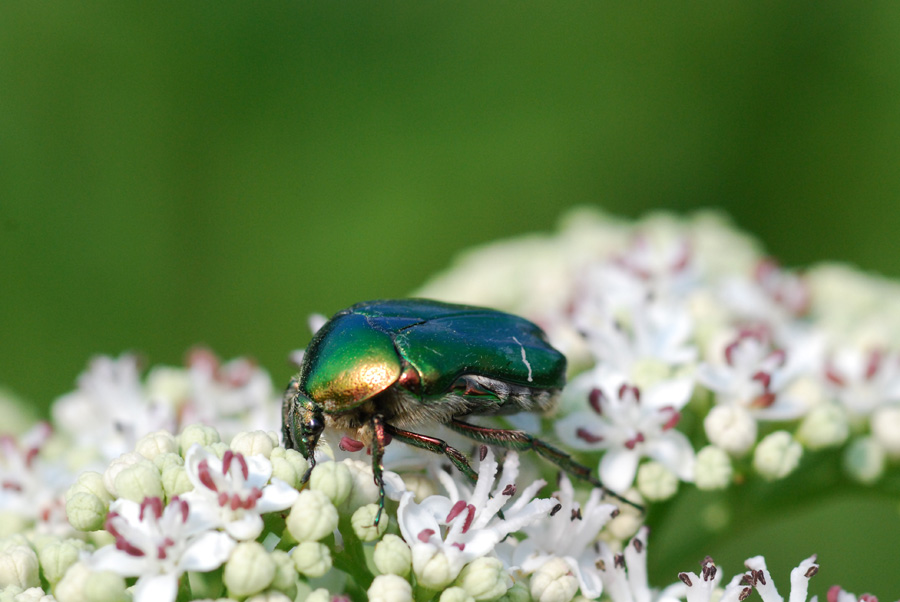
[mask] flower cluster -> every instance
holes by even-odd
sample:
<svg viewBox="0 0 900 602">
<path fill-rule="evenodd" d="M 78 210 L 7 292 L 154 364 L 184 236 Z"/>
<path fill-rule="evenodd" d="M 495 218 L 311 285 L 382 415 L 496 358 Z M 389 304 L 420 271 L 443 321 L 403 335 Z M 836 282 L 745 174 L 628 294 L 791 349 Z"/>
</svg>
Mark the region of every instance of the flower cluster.
<svg viewBox="0 0 900 602">
<path fill-rule="evenodd" d="M 708 556 L 696 573 L 648 574 L 649 532 L 642 513 L 621 499 L 649 508 L 673 498 L 686 483 L 702 492 L 760 485 L 789 478 L 798 490 L 801 458 L 832 448 L 846 474 L 864 487 L 880 487 L 900 457 L 900 347 L 900 286 L 838 266 L 819 266 L 802 273 L 785 270 L 761 252 L 756 243 L 711 214 L 685 219 L 656 215 L 632 224 L 583 210 L 569 217 L 557 234 L 499 243 L 472 251 L 417 295 L 503 309 L 535 320 L 569 359 L 570 379 L 554 415 L 530 422 L 529 431 L 574 454 L 600 477 L 604 489 L 573 480 L 533 454 L 473 446 L 474 484 L 436 455 L 394 442 L 385 457 L 387 501 L 381 499 L 365 444 L 339 433 L 326 433 L 316 453 L 316 466 L 280 441 L 280 395 L 266 372 L 245 358 L 222 363 L 207 349 L 192 350 L 184 367 L 155 367 L 143 374 L 136 356 L 99 357 L 53 407 L 53 421 L 0 436 L 0 600 L 43 602 L 221 600 L 340 602 L 354 600 L 404 602 L 609 600 L 613 602 L 738 602 L 757 592 L 764 602 L 783 602 L 762 556 L 751 557 L 729 580 Z M 790 572 L 790 601 L 804 602 L 819 565 L 810 556 Z M 829 602 L 874 601 L 834 586 L 827 592 Z M 423 424 L 421 433 L 444 437 L 436 425 Z M 697 559 L 676 559 L 686 569 Z M 8 415 L 0 425 L 23 422 Z"/>
</svg>

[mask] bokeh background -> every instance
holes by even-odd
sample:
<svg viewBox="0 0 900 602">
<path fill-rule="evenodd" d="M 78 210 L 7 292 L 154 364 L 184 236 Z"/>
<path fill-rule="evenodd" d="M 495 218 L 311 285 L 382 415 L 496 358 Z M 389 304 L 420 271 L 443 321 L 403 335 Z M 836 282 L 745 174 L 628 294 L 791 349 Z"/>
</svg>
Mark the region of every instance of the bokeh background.
<svg viewBox="0 0 900 602">
<path fill-rule="evenodd" d="M 549 230 L 567 208 L 588 203 L 627 217 L 657 209 L 722 208 L 788 266 L 832 259 L 900 277 L 900 213 L 900 3 L 868 3 L 546 3 L 73 3 L 8 1 L 0 4 L 0 381 L 41 411 L 70 388 L 92 354 L 138 350 L 152 363 L 178 364 L 187 348 L 203 342 L 225 357 L 252 355 L 281 383 L 292 373 L 286 354 L 308 342 L 307 314 L 330 313 L 361 299 L 406 295 L 467 247 L 523 233 Z M 740 537 L 677 563 L 675 570 L 696 570 L 703 553 L 712 553 L 732 575 L 746 556 L 764 553 L 785 594 L 788 568 L 818 550 L 824 568 L 812 587 L 821 597 L 832 582 L 892 599 L 899 595 L 896 499 L 872 506 L 839 499 L 838 507 L 744 530 Z M 854 533 L 823 532 L 822 524 L 864 515 L 875 523 Z"/>
</svg>

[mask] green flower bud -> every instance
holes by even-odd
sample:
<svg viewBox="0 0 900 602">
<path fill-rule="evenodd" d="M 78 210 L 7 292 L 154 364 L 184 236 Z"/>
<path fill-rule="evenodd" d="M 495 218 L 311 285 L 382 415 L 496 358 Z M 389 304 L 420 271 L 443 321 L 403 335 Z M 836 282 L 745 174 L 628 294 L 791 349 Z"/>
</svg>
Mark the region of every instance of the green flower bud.
<svg viewBox="0 0 900 602">
<path fill-rule="evenodd" d="M 895 459 L 900 457 L 900 405 L 894 404 L 886 406 L 880 407 L 873 412 L 871 419 L 871 430 L 874 437 L 889 456 Z"/>
<path fill-rule="evenodd" d="M 186 427 L 181 433 L 178 438 L 181 454 L 184 455 L 191 446 L 196 443 L 204 447 L 210 446 L 221 441 L 220 437 L 215 428 L 209 426 L 198 424 L 194 424 Z"/>
<path fill-rule="evenodd" d="M 240 453 L 245 456 L 262 455 L 269 458 L 273 450 L 278 444 L 277 437 L 273 440 L 269 433 L 261 430 L 245 432 L 239 433 L 231 440 L 230 449 L 236 453 Z"/>
<path fill-rule="evenodd" d="M 387 513 L 382 513 L 378 525 L 375 525 L 375 519 L 378 514 L 378 506 L 375 504 L 368 504 L 357 509 L 353 514 L 351 518 L 351 525 L 356 536 L 363 542 L 370 542 L 375 541 L 384 534 L 390 521 Z"/>
<path fill-rule="evenodd" d="M 98 497 L 90 493 L 82 492 L 71 497 L 67 495 L 66 510 L 67 519 L 74 528 L 81 531 L 96 531 L 103 528 L 108 509 L 107 505 Z"/>
<path fill-rule="evenodd" d="M 695 485 L 702 490 L 725 489 L 731 482 L 733 471 L 730 456 L 722 449 L 712 445 L 708 445 L 700 450 L 697 454 L 695 469 Z"/>
<path fill-rule="evenodd" d="M 131 500 L 139 503 L 148 497 L 154 497 L 163 498 L 163 491 L 160 473 L 152 463 L 146 460 L 129 466 L 118 473 L 114 480 L 114 486 L 119 497 Z"/>
<path fill-rule="evenodd" d="M 305 602 L 331 602 L 332 598 L 331 594 L 326 589 L 322 588 L 318 588 L 310 593 L 306 598 Z"/>
<path fill-rule="evenodd" d="M 126 583 L 123 577 L 109 571 L 98 571 L 89 573 L 84 584 L 84 593 L 87 600 L 93 602 L 125 602 L 131 600 L 131 596 L 126 591 Z"/>
<path fill-rule="evenodd" d="M 166 431 L 159 431 L 143 436 L 137 443 L 135 447 L 135 452 L 152 461 L 158 455 L 177 452 L 178 446 L 175 437 L 170 433 Z"/>
<path fill-rule="evenodd" d="M 379 498 L 379 491 L 374 482 L 374 478 L 371 464 L 357 460 L 350 459 L 346 459 L 340 463 L 349 469 L 352 479 L 353 484 L 349 495 L 341 506 L 342 510 L 352 513 L 358 508 L 367 504 L 377 502 Z"/>
<path fill-rule="evenodd" d="M 412 566 L 419 585 L 431 590 L 441 590 L 448 586 L 456 577 L 458 573 L 452 566 L 446 555 L 441 551 L 429 546 L 416 546 L 412 555 Z"/>
<path fill-rule="evenodd" d="M 299 543 L 292 552 L 292 560 L 297 571 L 307 577 L 314 578 L 323 576 L 332 568 L 332 559 L 330 551 L 326 545 L 317 542 L 309 541 Z"/>
<path fill-rule="evenodd" d="M 480 557 L 471 562 L 462 569 L 456 583 L 476 600 L 494 600 L 505 594 L 512 584 L 512 579 L 505 569 L 502 562 L 498 558 L 486 557 Z"/>
<path fill-rule="evenodd" d="M 221 460 L 226 452 L 230 449 L 228 445 L 221 441 L 219 442 L 214 442 L 207 446 L 207 447 L 217 458 Z"/>
<path fill-rule="evenodd" d="M 184 459 L 177 453 L 161 453 L 154 457 L 152 461 L 155 467 L 162 473 L 168 468 L 175 466 L 184 466 Z"/>
<path fill-rule="evenodd" d="M 7 537 L 25 531 L 30 525 L 32 521 L 28 517 L 11 510 L 0 510 L 0 537 Z"/>
<path fill-rule="evenodd" d="M 176 465 L 170 465 L 163 470 L 161 477 L 161 483 L 167 497 L 169 499 L 187 492 L 193 490 L 193 484 L 190 480 L 184 467 Z"/>
<path fill-rule="evenodd" d="M 323 492 L 332 502 L 335 506 L 339 506 L 347 499 L 350 494 L 353 483 L 350 470 L 345 464 L 337 462 L 326 462 L 316 465 L 310 476 L 310 489 Z"/>
<path fill-rule="evenodd" d="M 292 602 L 293 599 L 278 591 L 268 591 L 248 598 L 245 602 Z"/>
<path fill-rule="evenodd" d="M 444 590 L 440 595 L 439 602 L 475 602 L 475 598 L 462 587 L 451 587 Z"/>
<path fill-rule="evenodd" d="M 118 492 L 115 487 L 115 480 L 119 473 L 131 466 L 140 463 L 146 463 L 152 465 L 146 458 L 135 452 L 128 452 L 120 456 L 111 462 L 103 474 L 103 483 L 105 488 L 114 497 L 120 497 Z"/>
<path fill-rule="evenodd" d="M 796 432 L 797 440 L 811 450 L 818 450 L 843 444 L 849 436 L 849 425 L 846 413 L 839 405 L 831 403 L 821 403 L 812 408 L 803 419 Z"/>
<path fill-rule="evenodd" d="M 285 594 L 292 600 L 296 597 L 296 579 L 297 573 L 293 561 L 287 552 L 280 550 L 275 550 L 270 553 L 271 559 L 275 562 L 276 568 L 275 576 L 270 586 L 271 589 L 276 590 Z"/>
<path fill-rule="evenodd" d="M 434 482 L 422 474 L 409 473 L 402 475 L 402 479 L 407 490 L 413 492 L 416 503 L 420 503 L 429 496 L 439 493 Z"/>
<path fill-rule="evenodd" d="M 661 464 L 654 461 L 649 461 L 642 464 L 639 469 L 637 475 L 637 487 L 642 496 L 651 501 L 664 501 L 674 496 L 678 488 L 678 477 Z"/>
<path fill-rule="evenodd" d="M 53 600 L 52 596 L 48 595 L 44 590 L 38 587 L 23 589 L 17 586 L 9 586 L 0 590 L 0 602 L 47 602 Z"/>
<path fill-rule="evenodd" d="M 880 479 L 884 473 L 886 460 L 886 453 L 882 446 L 871 435 L 854 440 L 843 452 L 843 466 L 846 473 L 855 480 L 861 483 L 869 485 L 874 483 Z"/>
<path fill-rule="evenodd" d="M 273 581 L 276 571 L 276 564 L 262 545 L 254 541 L 237 543 L 225 566 L 223 580 L 231 596 L 242 597 L 253 595 L 267 588 Z"/>
<path fill-rule="evenodd" d="M 410 583 L 401 577 L 395 575 L 389 574 L 375 577 L 367 592 L 368 596 L 369 602 L 412 602 L 412 589 Z"/>
<path fill-rule="evenodd" d="M 532 598 L 537 602 L 567 602 L 571 601 L 579 587 L 578 583 L 567 563 L 561 558 L 555 556 L 538 569 L 531 577 L 530 586 Z"/>
<path fill-rule="evenodd" d="M 378 571 L 382 574 L 393 574 L 405 577 L 410 573 L 412 560 L 410 548 L 403 539 L 396 535 L 392 534 L 386 534 L 381 541 L 376 544 L 373 555 L 373 561 Z"/>
<path fill-rule="evenodd" d="M 498 602 L 532 602 L 529 587 L 525 582 L 520 580 L 515 582 L 509 590 L 507 590 L 506 594 L 499 599 Z"/>
<path fill-rule="evenodd" d="M 0 550 L 0 587 L 14 585 L 24 589 L 40 586 L 38 556 L 28 545 L 15 544 Z"/>
<path fill-rule="evenodd" d="M 330 500 L 323 492 L 315 490 L 305 490 L 300 493 L 289 514 L 286 523 L 288 531 L 298 542 L 309 541 L 317 541 L 331 534 L 338 525 L 338 514 L 337 510 Z"/>
<path fill-rule="evenodd" d="M 44 545 L 39 551 L 38 556 L 41 568 L 45 577 L 51 586 L 55 586 L 62 578 L 70 567 L 77 562 L 80 553 L 85 547 L 84 543 L 77 540 L 70 539 L 63 541 L 58 541 Z"/>
<path fill-rule="evenodd" d="M 757 472 L 766 479 L 773 480 L 779 479 L 788 475 L 798 466 L 802 451 L 802 446 L 793 439 L 790 433 L 786 431 L 776 431 L 766 436 L 758 443 L 754 452 L 753 465 Z"/>
<path fill-rule="evenodd" d="M 273 467 L 272 477 L 277 478 L 295 488 L 299 488 L 301 484 L 300 481 L 305 474 L 309 467 L 308 461 L 298 452 L 292 449 L 288 450 L 281 447 L 276 447 L 272 452 L 269 458 Z"/>
<path fill-rule="evenodd" d="M 102 474 L 96 472 L 88 471 L 80 474 L 75 482 L 68 490 L 66 494 L 66 500 L 68 501 L 69 497 L 78 493 L 89 493 L 100 499 L 104 505 L 108 505 L 114 499 L 104 484 L 104 479 Z"/>
</svg>

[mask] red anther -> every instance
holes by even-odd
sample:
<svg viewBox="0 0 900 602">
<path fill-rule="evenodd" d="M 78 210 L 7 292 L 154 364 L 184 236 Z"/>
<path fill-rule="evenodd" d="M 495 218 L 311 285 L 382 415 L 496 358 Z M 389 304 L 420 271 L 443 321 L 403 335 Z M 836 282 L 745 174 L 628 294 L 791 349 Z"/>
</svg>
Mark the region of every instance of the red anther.
<svg viewBox="0 0 900 602">
<path fill-rule="evenodd" d="M 502 492 L 502 495 L 507 496 L 514 496 L 517 490 L 515 483 L 510 483 L 512 484 L 507 485 Z"/>
<path fill-rule="evenodd" d="M 676 411 L 674 407 L 669 406 L 660 409 L 660 412 L 671 412 L 671 416 L 662 426 L 662 430 L 668 430 L 673 428 L 679 423 L 681 416 L 680 412 Z"/>
<path fill-rule="evenodd" d="M 3 481 L 1 486 L 3 490 L 16 491 L 20 491 L 24 490 L 20 483 L 15 482 L 6 480 L 8 481 Z"/>
<path fill-rule="evenodd" d="M 234 459 L 235 455 L 233 451 L 229 449 L 225 451 L 222 461 L 222 471 L 223 475 L 227 475 L 230 469 L 233 458 Z"/>
<path fill-rule="evenodd" d="M 140 508 L 139 519 L 143 521 L 145 509 L 149 509 L 154 513 L 156 520 L 161 517 L 163 508 L 161 499 L 157 497 L 146 497 L 142 502 Z"/>
<path fill-rule="evenodd" d="M 364 448 L 364 444 L 361 442 L 353 439 L 345 435 L 341 439 L 339 443 L 339 448 L 344 451 L 351 452 L 357 452 Z"/>
<path fill-rule="evenodd" d="M 456 542 L 450 545 L 454 546 L 452 547 L 457 547 L 460 551 L 464 551 L 465 545 L 464 543 Z"/>
<path fill-rule="evenodd" d="M 640 392 L 639 388 L 635 386 L 631 386 L 623 383 L 619 388 L 618 395 L 620 400 L 624 400 L 626 394 L 630 391 L 634 398 L 635 403 L 640 401 Z"/>
<path fill-rule="evenodd" d="M 593 388 L 590 392 L 588 396 L 588 400 L 591 407 L 598 415 L 603 415 L 601 402 L 605 397 L 603 391 L 599 388 Z"/>
<path fill-rule="evenodd" d="M 105 521 L 104 529 L 108 532 L 115 538 L 120 539 L 121 535 L 115 525 L 115 521 L 120 515 L 116 512 L 109 512 Z"/>
<path fill-rule="evenodd" d="M 583 440 L 588 443 L 594 444 L 603 441 L 603 437 L 594 434 L 582 427 L 579 427 L 575 433 L 578 438 Z"/>
<path fill-rule="evenodd" d="M 182 524 L 187 522 L 190 509 L 188 502 L 176 496 L 170 501 L 170 505 L 173 504 L 177 504 L 182 516 Z"/>
<path fill-rule="evenodd" d="M 212 491 L 218 491 L 218 488 L 213 478 L 212 478 L 209 466 L 208 461 L 204 459 L 198 464 L 198 478 L 203 485 Z"/>
<path fill-rule="evenodd" d="M 688 574 L 683 572 L 682 572 L 678 574 L 678 578 L 689 587 L 693 586 L 692 585 L 692 582 Z"/>
<path fill-rule="evenodd" d="M 242 453 L 236 453 L 235 457 L 239 463 L 241 468 L 241 473 L 245 481 L 249 478 L 249 468 L 246 459 Z"/>
<path fill-rule="evenodd" d="M 446 524 L 450 522 L 463 512 L 466 508 L 466 502 L 463 500 L 458 500 L 453 506 L 447 516 L 445 520 Z"/>
<path fill-rule="evenodd" d="M 757 371 L 750 379 L 761 383 L 765 391 L 768 391 L 770 386 L 771 380 L 771 376 L 769 373 L 762 371 Z"/>
<path fill-rule="evenodd" d="M 462 533 L 466 533 L 469 529 L 474 519 L 475 514 L 476 510 L 473 504 L 468 504 L 467 507 L 468 513 L 466 518 L 462 529 Z"/>
<path fill-rule="evenodd" d="M 632 545 L 636 552 L 640 553 L 643 551 L 644 545 L 642 541 L 640 539 L 634 538 L 632 541 Z"/>
<path fill-rule="evenodd" d="M 877 349 L 873 349 L 869 354 L 865 375 L 865 379 L 869 380 L 873 379 L 879 370 L 881 366 L 883 358 L 883 355 L 881 351 Z"/>
<path fill-rule="evenodd" d="M 724 351 L 726 362 L 729 366 L 734 366 L 734 354 L 736 349 L 741 343 L 741 337 L 727 345 Z"/>
<path fill-rule="evenodd" d="M 617 568 L 624 568 L 625 566 L 625 562 L 624 555 L 620 553 L 621 554 L 616 554 L 614 557 L 614 566 Z"/>
<path fill-rule="evenodd" d="M 772 359 L 779 368 L 784 365 L 786 361 L 786 351 L 782 349 L 774 349 L 768 356 L 768 358 Z"/>
<path fill-rule="evenodd" d="M 625 442 L 625 447 L 630 450 L 633 450 L 637 444 L 645 441 L 645 437 L 642 433 L 638 432 L 634 437 L 630 439 Z"/>
<path fill-rule="evenodd" d="M 562 507 L 562 505 L 558 503 L 551 509 L 551 510 L 549 514 L 551 517 L 556 515 Z"/>
<path fill-rule="evenodd" d="M 837 371 L 836 367 L 832 364 L 830 359 L 827 359 L 825 365 L 825 372 L 824 374 L 826 379 L 833 384 L 839 387 L 844 387 L 846 384 L 845 380 Z"/>
<path fill-rule="evenodd" d="M 217 500 L 220 507 L 225 507 L 228 503 L 230 498 L 228 493 L 224 492 L 219 492 L 218 495 Z"/>
<path fill-rule="evenodd" d="M 435 534 L 435 531 L 431 529 L 424 529 L 417 535 L 417 539 L 427 544 L 431 536 Z"/>
<path fill-rule="evenodd" d="M 752 401 L 750 405 L 755 408 L 766 408 L 771 406 L 775 403 L 776 396 L 774 393 L 768 392 L 758 396 Z"/>
<path fill-rule="evenodd" d="M 123 537 L 116 538 L 116 549 L 122 551 L 131 556 L 141 557 L 145 555 L 144 551 L 129 542 Z"/>
<path fill-rule="evenodd" d="M 33 464 L 34 459 L 36 458 L 39 453 L 39 448 L 35 447 L 28 450 L 25 457 L 25 464 L 26 468 L 31 469 Z"/>
<path fill-rule="evenodd" d="M 486 458 L 488 450 L 488 447 L 485 445 L 481 445 L 479 448 L 479 460 L 482 461 Z"/>
<path fill-rule="evenodd" d="M 827 602 L 838 602 L 839 595 L 842 589 L 839 585 L 834 585 L 829 588 L 827 592 L 826 597 Z"/>
</svg>

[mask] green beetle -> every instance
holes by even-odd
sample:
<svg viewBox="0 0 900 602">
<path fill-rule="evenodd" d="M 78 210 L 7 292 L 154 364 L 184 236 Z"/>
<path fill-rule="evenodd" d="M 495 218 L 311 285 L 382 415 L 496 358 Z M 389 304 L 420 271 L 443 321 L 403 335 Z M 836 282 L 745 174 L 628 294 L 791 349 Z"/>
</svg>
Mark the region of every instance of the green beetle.
<svg viewBox="0 0 900 602">
<path fill-rule="evenodd" d="M 369 446 L 373 459 L 373 470 L 380 493 L 379 516 L 384 504 L 383 457 L 385 446 L 392 438 L 445 456 L 464 474 L 474 481 L 478 477 L 463 454 L 440 439 L 415 432 L 418 427 L 439 423 L 474 440 L 511 449 L 532 449 L 575 476 L 603 488 L 587 467 L 578 464 L 565 453 L 523 431 L 488 428 L 469 424 L 463 418 L 550 410 L 565 383 L 566 357 L 550 345 L 543 330 L 528 320 L 496 310 L 420 299 L 363 301 L 335 314 L 315 335 L 305 352 L 299 374 L 291 380 L 282 402 L 284 446 L 298 450 L 310 461 L 310 471 L 302 478 L 305 483 L 315 463 L 314 449 L 325 426 L 353 434 L 341 441 L 355 449 Z"/>
</svg>

